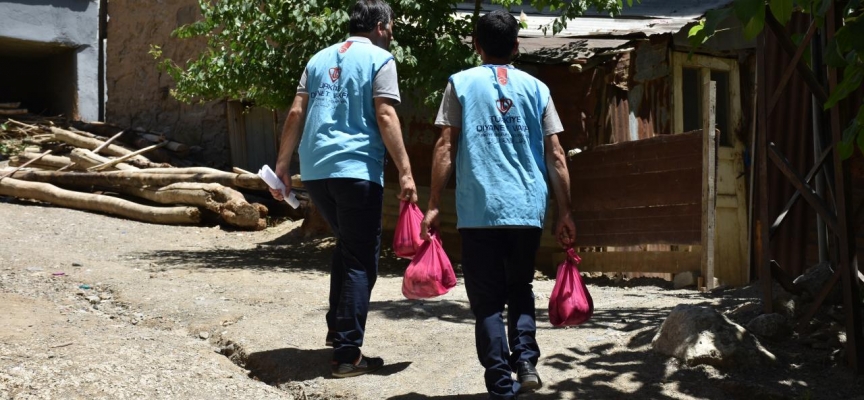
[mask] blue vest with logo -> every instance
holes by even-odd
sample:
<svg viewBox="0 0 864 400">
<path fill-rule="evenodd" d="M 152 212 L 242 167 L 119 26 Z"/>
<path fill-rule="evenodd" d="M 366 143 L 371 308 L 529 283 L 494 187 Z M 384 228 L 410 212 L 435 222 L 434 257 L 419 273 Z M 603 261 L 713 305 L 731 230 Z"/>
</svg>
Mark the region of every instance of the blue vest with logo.
<svg viewBox="0 0 864 400">
<path fill-rule="evenodd" d="M 383 185 L 383 165 L 386 150 L 379 130 L 375 112 L 372 87 L 374 78 L 380 68 L 393 58 L 390 53 L 372 44 L 358 41 L 346 41 L 324 49 L 313 56 L 307 65 L 307 88 L 309 95 L 305 125 L 299 148 L 301 175 L 303 181 L 333 178 L 353 178 L 371 181 Z"/>
<path fill-rule="evenodd" d="M 457 228 L 522 226 L 543 227 L 548 193 L 544 152 L 543 114 L 549 100 L 549 91 L 546 85 L 526 73 L 507 65 L 483 65 L 452 75 L 450 81 L 462 106 L 462 132 L 459 139 L 456 160 L 456 177 Z"/>
</svg>

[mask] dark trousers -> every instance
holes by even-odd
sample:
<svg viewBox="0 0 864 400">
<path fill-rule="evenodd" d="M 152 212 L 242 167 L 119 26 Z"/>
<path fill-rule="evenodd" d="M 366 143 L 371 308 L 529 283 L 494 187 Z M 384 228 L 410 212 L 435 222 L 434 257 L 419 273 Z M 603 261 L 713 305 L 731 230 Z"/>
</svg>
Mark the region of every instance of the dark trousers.
<svg viewBox="0 0 864 400">
<path fill-rule="evenodd" d="M 359 357 L 364 335 L 371 293 L 377 278 L 382 218 L 383 187 L 376 183 L 358 179 L 332 178 L 331 179 L 303 181 L 312 201 L 332 229 L 337 241 L 332 257 L 329 302 L 329 309 L 326 315 L 328 330 L 333 333 L 334 354 L 332 359 L 339 363 L 355 362 Z"/>
<path fill-rule="evenodd" d="M 534 275 L 534 264 L 542 232 L 539 228 L 497 228 L 493 229 L 461 229 L 462 245 L 462 267 L 471 310 L 475 317 L 475 337 L 478 357 L 485 370 L 485 383 L 491 399 L 512 399 L 521 386 L 513 380 L 511 375 L 518 361 L 528 361 L 535 365 L 541 355 L 536 339 L 536 316 L 532 283 Z M 506 332 L 503 316 L 505 305 L 507 309 L 507 321 Z"/>
</svg>

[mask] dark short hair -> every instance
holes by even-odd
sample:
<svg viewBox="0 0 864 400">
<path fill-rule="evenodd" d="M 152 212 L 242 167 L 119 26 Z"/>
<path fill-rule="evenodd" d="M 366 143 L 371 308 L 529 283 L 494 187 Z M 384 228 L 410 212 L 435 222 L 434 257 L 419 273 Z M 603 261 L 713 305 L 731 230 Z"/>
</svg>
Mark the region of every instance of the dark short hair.
<svg viewBox="0 0 864 400">
<path fill-rule="evenodd" d="M 513 47 L 516 45 L 518 32 L 520 27 L 515 17 L 505 10 L 496 10 L 480 17 L 477 23 L 475 34 L 475 39 L 480 48 L 489 56 L 500 58 L 511 58 Z"/>
<path fill-rule="evenodd" d="M 350 34 L 364 33 L 371 32 L 377 25 L 380 22 L 385 25 L 389 24 L 392 20 L 393 12 L 389 4 L 382 0 L 358 0 L 352 10 L 350 18 L 349 29 Z"/>
</svg>

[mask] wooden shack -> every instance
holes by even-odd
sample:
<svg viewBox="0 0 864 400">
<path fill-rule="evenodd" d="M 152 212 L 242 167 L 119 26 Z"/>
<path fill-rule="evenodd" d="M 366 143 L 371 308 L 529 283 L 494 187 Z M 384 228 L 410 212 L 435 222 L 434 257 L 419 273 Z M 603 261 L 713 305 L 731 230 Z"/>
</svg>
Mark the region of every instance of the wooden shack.
<svg viewBox="0 0 864 400">
<path fill-rule="evenodd" d="M 653 16 L 614 18 L 591 16 L 572 21 L 572 29 L 552 38 L 528 29 L 520 33 L 521 55 L 515 64 L 547 84 L 566 130 L 560 137 L 568 156 L 578 245 L 583 255 L 583 271 L 669 274 L 691 271 L 708 275 L 711 264 L 717 284 L 740 285 L 749 283 L 748 192 L 749 175 L 744 163 L 753 119 L 752 70 L 752 44 L 737 39 L 741 28 L 730 21 L 724 32 L 699 49 L 690 48 L 686 38 L 689 27 L 714 5 L 703 2 L 702 8 L 689 8 L 689 14 L 665 17 L 661 6 L 678 7 L 681 2 L 652 2 Z M 437 131 L 426 114 L 405 120 L 404 134 L 418 186 L 429 186 L 432 149 Z M 460 244 L 455 228 L 455 204 L 452 181 L 442 206 L 445 248 L 458 261 Z M 551 273 L 564 256 L 552 236 L 554 217 L 549 212 L 537 268 Z M 389 183 L 385 211 L 385 228 L 393 228 L 398 211 L 395 195 L 398 185 L 394 179 Z M 717 149 L 709 152 L 708 141 L 702 132 L 712 117 Z M 550 16 L 528 15 L 529 27 L 549 20 Z M 421 188 L 421 208 L 425 208 L 427 189 Z M 712 85 L 717 89 L 712 101 L 706 90 Z M 414 114 L 409 104 L 404 114 Z M 616 27 L 604 31 L 603 24 Z M 387 179 L 396 177 L 392 169 Z M 579 31 L 580 25 L 592 31 Z"/>
</svg>

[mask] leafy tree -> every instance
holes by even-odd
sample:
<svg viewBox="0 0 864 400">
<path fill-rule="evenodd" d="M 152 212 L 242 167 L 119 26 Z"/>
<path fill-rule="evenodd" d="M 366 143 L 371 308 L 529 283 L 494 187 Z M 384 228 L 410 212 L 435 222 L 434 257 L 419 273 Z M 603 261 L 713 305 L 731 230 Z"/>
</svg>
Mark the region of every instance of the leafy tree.
<svg viewBox="0 0 864 400">
<path fill-rule="evenodd" d="M 203 19 L 181 27 L 172 33 L 178 38 L 203 37 L 207 39 L 207 49 L 195 59 L 183 65 L 162 57 L 160 46 L 152 46 L 150 54 L 161 60 L 160 65 L 177 83 L 171 94 L 183 102 L 204 101 L 229 98 L 251 101 L 260 106 L 278 109 L 286 108 L 292 100 L 297 82 L 309 58 L 321 49 L 346 38 L 350 7 L 354 1 L 320 0 L 199 0 Z M 402 92 L 424 99 L 428 105 L 437 103 L 449 75 L 479 62 L 467 40 L 470 36 L 482 2 L 477 0 L 473 16 L 457 17 L 454 12 L 458 0 L 389 0 L 397 18 L 394 28 L 396 39 L 390 49 L 399 65 Z M 612 13 L 620 12 L 624 0 L 529 0 L 530 7 L 560 12 L 560 16 L 549 26 L 542 27 L 545 32 L 551 28 L 553 35 L 565 28 L 567 21 L 580 15 L 589 8 Z M 491 3 L 508 7 L 521 4 L 522 0 L 492 0 Z M 633 0 L 625 0 L 631 7 Z"/>
<path fill-rule="evenodd" d="M 843 78 L 834 89 L 823 106 L 827 111 L 859 88 L 864 80 L 864 15 L 864 6 L 860 0 L 841 2 L 829 0 L 735 0 L 730 8 L 710 11 L 700 23 L 692 28 L 689 33 L 691 44 L 699 46 L 713 36 L 719 23 L 732 15 L 740 20 L 744 27 L 743 32 L 746 38 L 753 39 L 764 29 L 766 21 L 766 3 L 769 12 L 783 25 L 790 21 L 793 12 L 798 11 L 808 14 L 815 18 L 820 27 L 824 25 L 825 19 L 832 7 L 839 7 L 838 13 L 843 17 L 843 23 L 826 46 L 824 61 L 827 66 L 839 69 Z M 855 144 L 864 152 L 864 105 L 863 105 L 844 131 L 839 150 L 844 160 L 854 154 Z"/>
</svg>

